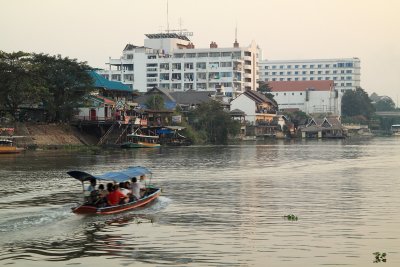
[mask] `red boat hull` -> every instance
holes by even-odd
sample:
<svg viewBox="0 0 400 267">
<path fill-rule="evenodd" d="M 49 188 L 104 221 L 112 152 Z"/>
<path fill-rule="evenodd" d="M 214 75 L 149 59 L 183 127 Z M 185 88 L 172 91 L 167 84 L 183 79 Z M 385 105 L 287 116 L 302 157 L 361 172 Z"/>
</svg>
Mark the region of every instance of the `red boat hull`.
<svg viewBox="0 0 400 267">
<path fill-rule="evenodd" d="M 154 192 L 147 196 L 136 201 L 120 205 L 108 207 L 103 207 L 101 208 L 89 205 L 84 204 L 72 209 L 73 212 L 79 214 L 113 214 L 126 211 L 135 209 L 146 205 L 153 201 L 159 197 L 161 193 L 161 189 L 156 189 Z"/>
</svg>

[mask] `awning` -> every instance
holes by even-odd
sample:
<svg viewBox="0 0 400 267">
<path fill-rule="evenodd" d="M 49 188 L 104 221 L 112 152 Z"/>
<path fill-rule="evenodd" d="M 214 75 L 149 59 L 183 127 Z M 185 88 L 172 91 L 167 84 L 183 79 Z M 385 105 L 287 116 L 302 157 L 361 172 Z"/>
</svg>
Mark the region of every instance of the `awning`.
<svg viewBox="0 0 400 267">
<path fill-rule="evenodd" d="M 91 179 L 102 180 L 121 182 L 127 181 L 134 177 L 138 177 L 142 175 L 146 175 L 151 174 L 151 171 L 144 167 L 138 166 L 134 167 L 130 167 L 127 169 L 119 171 L 113 172 L 108 172 L 103 174 L 95 175 L 90 174 L 82 171 L 71 171 L 67 172 L 69 175 L 78 180 L 83 182 L 84 181 L 90 181 Z"/>
</svg>

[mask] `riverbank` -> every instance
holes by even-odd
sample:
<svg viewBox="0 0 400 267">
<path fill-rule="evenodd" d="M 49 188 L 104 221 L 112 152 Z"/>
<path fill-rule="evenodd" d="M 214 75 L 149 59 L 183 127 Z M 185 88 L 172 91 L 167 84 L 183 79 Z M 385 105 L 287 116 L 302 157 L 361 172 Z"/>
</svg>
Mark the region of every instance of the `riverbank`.
<svg viewBox="0 0 400 267">
<path fill-rule="evenodd" d="M 15 131 L 14 135 L 23 137 L 16 139 L 16 143 L 19 147 L 30 148 L 56 149 L 61 148 L 91 146 L 97 144 L 97 138 L 93 136 L 81 132 L 76 128 L 67 124 L 47 124 L 25 123 L 17 123 L 15 126 Z"/>
</svg>

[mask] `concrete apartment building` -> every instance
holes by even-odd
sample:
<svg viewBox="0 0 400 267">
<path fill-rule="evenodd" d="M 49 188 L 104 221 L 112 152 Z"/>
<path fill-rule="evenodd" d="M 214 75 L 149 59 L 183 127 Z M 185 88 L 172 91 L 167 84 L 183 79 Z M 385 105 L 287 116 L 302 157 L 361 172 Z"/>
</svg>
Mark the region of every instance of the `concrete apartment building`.
<svg viewBox="0 0 400 267">
<path fill-rule="evenodd" d="M 257 90 L 259 58 L 262 53 L 254 41 L 247 47 L 240 47 L 237 41 L 230 47 L 219 48 L 216 42 L 211 42 L 210 48 L 196 48 L 187 36 L 182 33 L 161 33 L 159 34 L 145 34 L 144 46 L 126 45 L 120 58 L 114 59 L 110 58 L 108 63 L 109 69 L 97 72 L 111 81 L 119 81 L 129 86 L 134 90 L 145 92 L 154 87 L 175 91 L 198 90 L 213 90 L 223 87 L 222 92 L 227 96 L 234 97 L 248 90 Z"/>
<path fill-rule="evenodd" d="M 360 87 L 360 60 L 357 58 L 342 58 L 338 59 L 316 59 L 294 60 L 263 60 L 259 62 L 259 76 L 261 81 L 271 82 L 276 81 L 311 81 L 332 80 L 334 83 L 335 89 L 342 93 L 348 90 L 354 90 L 358 87 Z"/>
</svg>

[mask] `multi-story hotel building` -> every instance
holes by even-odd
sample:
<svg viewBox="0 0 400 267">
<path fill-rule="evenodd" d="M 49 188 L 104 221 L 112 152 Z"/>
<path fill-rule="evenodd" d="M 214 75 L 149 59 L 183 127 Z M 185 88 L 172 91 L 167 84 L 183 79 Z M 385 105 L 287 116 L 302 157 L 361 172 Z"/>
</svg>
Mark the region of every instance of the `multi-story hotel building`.
<svg viewBox="0 0 400 267">
<path fill-rule="evenodd" d="M 199 90 L 210 90 L 222 87 L 227 96 L 235 96 L 247 90 L 256 90 L 258 78 L 258 61 L 261 51 L 253 41 L 248 47 L 240 47 L 236 40 L 232 47 L 220 48 L 212 41 L 209 48 L 196 48 L 186 35 L 175 33 L 162 33 L 158 34 L 147 34 L 143 46 L 126 45 L 120 58 L 108 60 L 109 69 L 97 72 L 112 81 L 119 81 L 130 86 L 134 90 L 145 92 L 155 86 L 159 88 L 168 89 L 172 91 Z"/>
<path fill-rule="evenodd" d="M 336 89 L 343 93 L 346 90 L 353 90 L 360 86 L 360 60 L 357 58 L 343 58 L 341 59 L 321 59 L 299 60 L 264 60 L 259 62 L 259 72 L 260 80 L 268 82 L 275 81 L 297 81 L 328 80 L 332 80 Z"/>
</svg>

